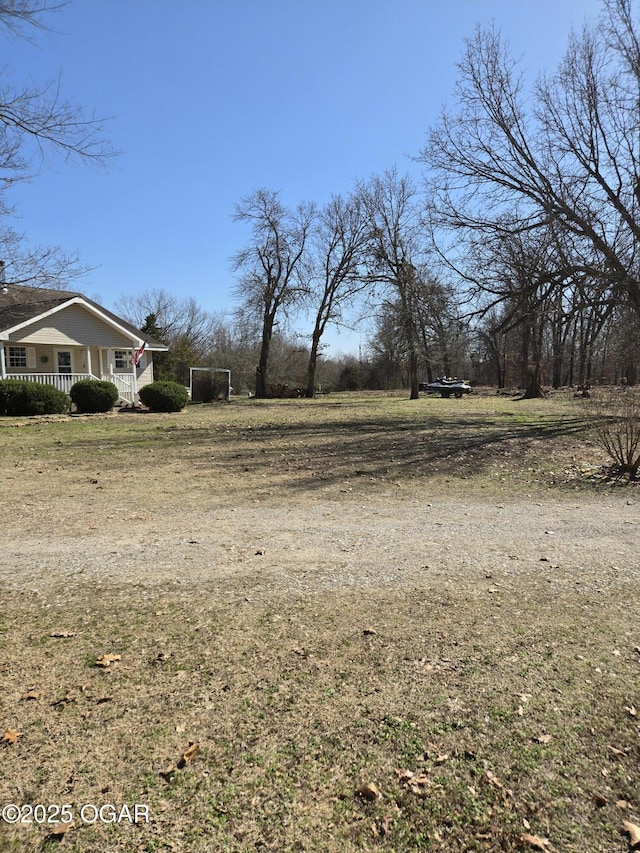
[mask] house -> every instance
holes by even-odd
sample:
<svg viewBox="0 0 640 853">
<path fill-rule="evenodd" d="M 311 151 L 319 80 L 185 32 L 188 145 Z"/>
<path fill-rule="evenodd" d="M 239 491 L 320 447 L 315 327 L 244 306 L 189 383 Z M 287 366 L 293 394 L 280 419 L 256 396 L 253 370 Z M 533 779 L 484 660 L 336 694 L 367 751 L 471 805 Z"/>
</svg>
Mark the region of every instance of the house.
<svg viewBox="0 0 640 853">
<path fill-rule="evenodd" d="M 115 383 L 122 400 L 132 404 L 136 402 L 138 389 L 153 381 L 153 352 L 167 351 L 167 347 L 80 293 L 0 282 L 0 379 L 17 379 L 50 384 L 68 393 L 74 383 L 83 379 L 101 379 Z"/>
</svg>

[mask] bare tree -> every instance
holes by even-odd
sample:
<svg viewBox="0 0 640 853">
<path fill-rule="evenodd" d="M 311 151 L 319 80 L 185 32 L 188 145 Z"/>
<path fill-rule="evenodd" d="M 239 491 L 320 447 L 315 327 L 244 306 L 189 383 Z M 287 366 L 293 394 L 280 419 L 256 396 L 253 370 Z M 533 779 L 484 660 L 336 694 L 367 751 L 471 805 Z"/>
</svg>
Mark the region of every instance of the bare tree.
<svg viewBox="0 0 640 853">
<path fill-rule="evenodd" d="M 461 373 L 468 348 L 468 324 L 458 317 L 455 295 L 449 287 L 429 276 L 427 271 L 417 269 L 415 279 L 415 288 L 411 301 L 411 307 L 414 312 L 411 326 L 415 329 L 418 369 L 426 372 L 426 379 L 431 383 L 437 374 L 447 376 Z M 376 312 L 374 331 L 369 341 L 369 346 L 379 370 L 388 377 L 401 370 L 410 380 L 411 355 L 407 343 L 405 309 L 399 296 L 392 291 L 389 298 L 384 300 Z"/>
<path fill-rule="evenodd" d="M 21 86 L 6 84 L 0 86 L 0 189 L 6 189 L 18 180 L 29 178 L 34 159 L 41 159 L 49 151 L 56 151 L 65 157 L 76 158 L 88 162 L 104 164 L 114 153 L 104 141 L 104 122 L 86 114 L 83 108 L 74 104 L 63 96 L 59 80 L 38 84 L 30 82 Z M 43 15 L 59 8 L 62 4 L 43 2 L 39 0 L 3 0 L 0 4 L 0 26 L 21 37 L 28 38 L 30 28 L 44 28 Z"/>
<path fill-rule="evenodd" d="M 468 348 L 468 320 L 462 319 L 459 315 L 457 295 L 450 284 L 446 284 L 429 274 L 428 270 L 423 270 L 419 276 L 416 303 L 416 326 L 418 330 L 421 350 L 421 359 L 427 374 L 428 382 L 434 379 L 434 367 L 445 376 L 449 376 L 453 373 L 461 374 L 463 366 L 463 358 Z"/>
<path fill-rule="evenodd" d="M 37 162 L 49 152 L 95 164 L 104 164 L 114 153 L 105 142 L 103 123 L 66 99 L 61 91 L 59 80 L 41 84 L 31 82 L 16 87 L 13 74 L 10 81 L 0 85 L 0 216 L 7 220 L 13 212 L 6 193 L 18 181 L 30 178 Z M 74 255 L 70 255 L 58 248 L 26 247 L 24 236 L 6 226 L 0 229 L 0 256 L 5 262 L 7 276 L 11 281 L 40 286 L 64 286 L 87 271 Z M 65 4 L 41 0 L 0 0 L 0 28 L 10 35 L 30 40 L 31 32 L 46 28 L 45 17 Z"/>
<path fill-rule="evenodd" d="M 399 309 L 409 363 L 410 395 L 412 400 L 419 397 L 418 376 L 418 333 L 415 320 L 418 283 L 417 269 L 424 251 L 416 187 L 408 176 L 401 176 L 395 167 L 359 185 L 358 191 L 362 199 L 368 221 L 370 245 L 369 250 L 369 277 L 371 282 L 391 291 Z"/>
<path fill-rule="evenodd" d="M 575 250 L 567 257 L 571 266 L 557 269 L 557 281 L 567 281 L 572 273 L 605 281 L 614 300 L 627 300 L 640 314 L 640 270 L 638 251 L 640 236 L 640 29 L 632 13 L 632 0 L 604 0 L 601 21 L 570 37 L 565 59 L 554 74 L 540 76 L 528 92 L 525 88 L 524 79 L 497 30 L 479 28 L 467 42 L 459 68 L 455 108 L 444 111 L 438 125 L 431 130 L 419 159 L 431 168 L 428 179 L 434 225 L 455 237 L 445 249 L 450 258 L 458 248 L 458 261 L 464 266 L 464 234 L 526 233 L 552 224 L 572 241 Z"/>
<path fill-rule="evenodd" d="M 302 298 L 309 293 L 310 271 L 307 262 L 307 248 L 316 217 L 316 209 L 312 203 L 300 203 L 294 211 L 284 207 L 276 190 L 258 189 L 237 204 L 234 219 L 250 226 L 251 238 L 247 246 L 236 253 L 232 260 L 234 270 L 239 276 L 235 291 L 245 310 L 261 320 L 261 345 L 259 361 L 256 370 L 256 396 L 262 398 L 267 395 L 269 356 L 270 346 L 277 318 L 299 304 Z"/>
<path fill-rule="evenodd" d="M 50 0 L 1 0 L 0 5 L 0 25 L 12 34 L 29 39 L 29 28 L 42 29 L 47 29 L 45 22 L 45 15 L 58 10 L 66 5 L 66 0 L 62 2 L 50 2 Z"/>
<path fill-rule="evenodd" d="M 162 288 L 151 288 L 134 295 L 123 295 L 116 304 L 116 310 L 131 323 L 140 327 L 148 315 L 153 313 L 163 331 L 163 339 L 168 341 L 178 337 L 186 337 L 207 346 L 218 321 L 216 317 L 201 307 L 192 296 L 182 299 Z"/>
<path fill-rule="evenodd" d="M 161 288 L 144 290 L 141 294 L 123 296 L 116 304 L 116 310 L 131 323 L 169 346 L 169 353 L 157 353 L 154 359 L 154 371 L 157 379 L 169 379 L 188 384 L 190 366 L 208 366 L 217 341 L 222 334 L 223 321 L 205 310 L 192 298 L 181 299 Z"/>
<path fill-rule="evenodd" d="M 368 284 L 362 273 L 368 239 L 367 223 L 361 199 L 355 194 L 345 199 L 341 196 L 334 196 L 320 213 L 318 227 L 314 232 L 312 244 L 313 283 L 311 297 L 315 312 L 309 357 L 306 397 L 314 397 L 317 363 L 321 341 L 328 325 L 341 323 L 344 318 L 344 312 Z"/>
<path fill-rule="evenodd" d="M 0 257 L 3 261 L 3 271 L 7 281 L 12 283 L 40 287 L 53 287 L 59 289 L 66 289 L 89 271 L 89 267 L 81 263 L 77 254 L 69 253 L 58 247 L 29 245 L 24 236 L 10 228 L 0 228 Z"/>
</svg>

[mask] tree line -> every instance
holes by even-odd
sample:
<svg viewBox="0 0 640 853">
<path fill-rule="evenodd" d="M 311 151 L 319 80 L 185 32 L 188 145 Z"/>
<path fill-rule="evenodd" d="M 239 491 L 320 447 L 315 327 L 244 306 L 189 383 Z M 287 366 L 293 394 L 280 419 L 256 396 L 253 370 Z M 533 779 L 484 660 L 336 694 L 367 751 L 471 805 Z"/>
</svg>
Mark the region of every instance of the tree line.
<svg viewBox="0 0 640 853">
<path fill-rule="evenodd" d="M 357 184 L 348 195 L 334 195 L 324 207 L 306 201 L 293 208 L 285 206 L 279 192 L 262 188 L 238 202 L 235 219 L 248 226 L 249 240 L 232 258 L 238 310 L 234 318 L 221 318 L 203 311 L 193 300 L 179 300 L 161 289 L 123 298 L 116 307 L 128 320 L 170 345 L 170 354 L 156 356 L 155 368 L 161 377 L 187 381 L 189 365 L 230 367 L 235 384 L 245 386 L 259 397 L 270 396 L 273 387 L 285 383 L 310 398 L 321 388 L 384 388 L 409 386 L 416 398 L 423 369 L 429 379 L 440 372 L 449 374 L 463 361 L 464 327 L 453 291 L 430 273 L 418 190 L 412 180 L 394 168 Z M 326 331 L 330 326 L 356 326 L 368 317 L 374 329 L 363 351 L 356 356 L 326 359 L 323 344 Z M 307 317 L 308 334 L 292 332 L 294 320 Z"/>
</svg>

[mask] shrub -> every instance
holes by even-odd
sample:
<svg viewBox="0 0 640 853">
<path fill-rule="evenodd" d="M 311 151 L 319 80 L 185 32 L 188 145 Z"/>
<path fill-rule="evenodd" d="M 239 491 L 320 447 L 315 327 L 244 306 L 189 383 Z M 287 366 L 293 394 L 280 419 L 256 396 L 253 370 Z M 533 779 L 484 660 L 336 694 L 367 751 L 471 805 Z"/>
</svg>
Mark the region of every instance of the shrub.
<svg viewBox="0 0 640 853">
<path fill-rule="evenodd" d="M 86 413 L 97 413 L 110 411 L 118 400 L 119 394 L 115 385 L 111 382 L 91 379 L 77 381 L 70 390 L 70 396 L 72 401 L 76 406 L 79 412 Z"/>
<path fill-rule="evenodd" d="M 56 414 L 68 412 L 70 405 L 70 399 L 68 395 L 50 385 L 19 380 L 6 379 L 0 381 L 0 415 L 15 416 L 28 416 L 46 414 Z"/>
<path fill-rule="evenodd" d="M 146 406 L 153 411 L 160 412 L 174 412 L 179 411 L 186 405 L 188 398 L 188 392 L 187 388 L 179 383 L 168 381 L 157 381 L 141 388 L 139 392 L 140 401 Z"/>
<path fill-rule="evenodd" d="M 627 475 L 630 480 L 635 480 L 640 466 L 640 392 L 628 388 L 616 391 L 602 391 L 594 395 L 589 405 L 589 411 L 593 424 L 594 441 L 609 455 L 613 462 L 614 474 L 619 475 Z"/>
</svg>

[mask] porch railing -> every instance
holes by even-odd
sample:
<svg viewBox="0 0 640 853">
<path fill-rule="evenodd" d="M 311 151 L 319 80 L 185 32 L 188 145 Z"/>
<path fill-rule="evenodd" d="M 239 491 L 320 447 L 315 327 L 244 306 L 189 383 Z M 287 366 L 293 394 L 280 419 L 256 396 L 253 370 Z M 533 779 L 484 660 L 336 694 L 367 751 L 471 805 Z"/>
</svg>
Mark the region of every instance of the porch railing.
<svg viewBox="0 0 640 853">
<path fill-rule="evenodd" d="M 135 389 L 135 384 L 133 376 L 120 374 L 101 374 L 101 380 L 112 382 L 117 388 L 121 398 L 122 398 L 132 405 L 135 401 L 136 394 Z"/>
<path fill-rule="evenodd" d="M 68 394 L 71 388 L 76 382 L 87 379 L 96 379 L 99 378 L 88 373 L 76 374 L 45 373 L 28 373 L 24 374 L 11 374 L 5 378 L 33 382 L 51 385 Z M 135 388 L 133 376 L 113 374 L 103 374 L 100 378 L 105 381 L 112 382 L 118 390 L 120 397 L 130 404 L 135 403 Z"/>
</svg>

